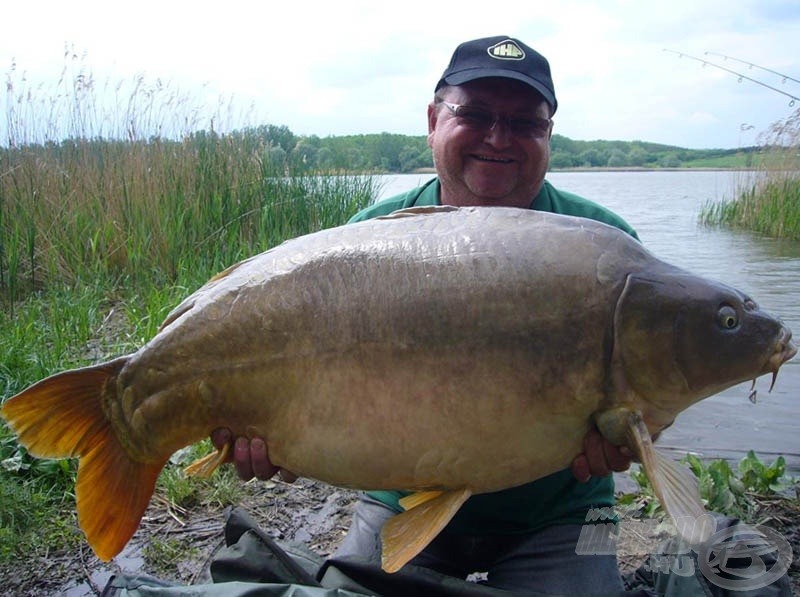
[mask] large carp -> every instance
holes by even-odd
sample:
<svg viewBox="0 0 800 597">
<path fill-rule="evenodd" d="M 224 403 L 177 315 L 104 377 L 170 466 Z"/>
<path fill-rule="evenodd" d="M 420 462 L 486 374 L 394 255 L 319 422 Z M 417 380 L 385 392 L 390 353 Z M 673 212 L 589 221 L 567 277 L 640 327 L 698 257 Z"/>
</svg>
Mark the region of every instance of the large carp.
<svg viewBox="0 0 800 597">
<path fill-rule="evenodd" d="M 470 495 L 517 486 L 565 468 L 582 449 L 582 439 L 594 423 L 610 441 L 630 447 L 642 463 L 662 503 L 688 541 L 700 542 L 710 534 L 697 490 L 687 474 L 654 450 L 650 439 L 692 403 L 739 382 L 772 373 L 796 353 L 789 330 L 737 290 L 703 279 L 656 259 L 636 240 L 612 227 L 591 220 L 511 208 L 428 208 L 314 233 L 287 242 L 226 270 L 186 299 L 167 318 L 158 334 L 136 353 L 102 364 L 50 376 L 7 401 L 1 412 L 31 454 L 43 457 L 80 457 L 76 491 L 80 524 L 98 557 L 109 560 L 121 550 L 137 528 L 160 471 L 172 453 L 224 425 L 238 435 L 265 437 L 272 463 L 298 474 L 348 488 L 417 490 L 404 504 L 409 510 L 387 521 L 383 531 L 384 569 L 397 570 L 435 537 Z M 195 468 L 212 470 L 223 457 L 214 453 Z"/>
</svg>

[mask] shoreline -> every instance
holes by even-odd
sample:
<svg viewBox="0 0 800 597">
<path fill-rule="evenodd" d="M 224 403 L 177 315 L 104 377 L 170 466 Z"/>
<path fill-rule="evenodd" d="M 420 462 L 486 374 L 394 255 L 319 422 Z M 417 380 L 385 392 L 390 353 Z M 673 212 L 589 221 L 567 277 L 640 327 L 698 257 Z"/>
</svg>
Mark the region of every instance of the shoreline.
<svg viewBox="0 0 800 597">
<path fill-rule="evenodd" d="M 569 173 L 598 172 L 744 172 L 759 172 L 763 170 L 756 168 L 705 167 L 678 167 L 670 168 L 666 167 L 662 168 L 634 167 L 572 167 L 566 168 L 548 169 L 547 174 L 569 172 Z M 435 168 L 417 168 L 410 172 L 398 172 L 370 173 L 370 175 L 379 175 L 436 174 Z"/>
</svg>

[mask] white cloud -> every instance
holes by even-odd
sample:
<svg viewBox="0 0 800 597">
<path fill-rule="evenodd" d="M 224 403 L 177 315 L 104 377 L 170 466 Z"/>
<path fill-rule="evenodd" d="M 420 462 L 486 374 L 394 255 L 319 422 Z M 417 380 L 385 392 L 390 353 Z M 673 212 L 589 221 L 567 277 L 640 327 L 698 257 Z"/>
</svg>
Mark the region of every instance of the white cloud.
<svg viewBox="0 0 800 597">
<path fill-rule="evenodd" d="M 544 5 L 526 0 L 508 0 L 501 10 L 475 11 L 461 5 L 415 0 L 400 7 L 361 0 L 314 1 L 274 4 L 230 0 L 226 3 L 142 1 L 122 6 L 97 1 L 79 0 L 66 4 L 59 2 L 15 3 L 4 8 L 4 30 L 0 40 L 0 68 L 9 69 L 13 57 L 30 80 L 54 84 L 63 68 L 65 42 L 81 53 L 98 81 L 132 81 L 136 75 L 167 81 L 205 104 L 232 97 L 251 119 L 289 126 L 296 133 L 317 135 L 380 132 L 425 134 L 425 105 L 456 44 L 467 39 L 494 34 L 516 35 L 549 57 L 560 103 L 556 132 L 575 138 L 638 139 L 694 147 L 735 147 L 742 139 L 740 124 L 747 121 L 760 130 L 791 112 L 786 97 L 725 72 L 668 52 L 664 48 L 703 58 L 707 50 L 739 57 L 800 78 L 796 59 L 800 52 L 800 7 L 795 0 L 744 0 L 733 5 L 726 0 L 676 0 L 664 2 L 574 0 Z M 800 85 L 781 84 L 779 79 L 761 71 L 754 77 L 800 96 Z M 739 63 L 732 70 L 748 69 Z"/>
</svg>

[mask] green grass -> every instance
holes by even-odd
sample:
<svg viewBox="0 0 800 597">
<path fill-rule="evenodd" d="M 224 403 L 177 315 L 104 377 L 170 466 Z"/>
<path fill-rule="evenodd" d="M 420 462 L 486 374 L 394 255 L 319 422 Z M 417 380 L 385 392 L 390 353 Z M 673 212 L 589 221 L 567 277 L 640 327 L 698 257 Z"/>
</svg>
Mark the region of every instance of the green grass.
<svg viewBox="0 0 800 597">
<path fill-rule="evenodd" d="M 153 537 L 145 546 L 143 550 L 143 556 L 146 563 L 153 574 L 169 577 L 175 576 L 177 565 L 199 550 L 189 544 L 184 540 L 176 538 L 169 538 L 165 539 L 158 537 Z"/>
<path fill-rule="evenodd" d="M 735 154 L 722 156 L 701 158 L 683 161 L 681 163 L 681 167 L 687 168 L 730 169 L 748 169 L 754 167 L 754 158 L 752 153 L 747 153 L 741 152 Z"/>
<path fill-rule="evenodd" d="M 184 448 L 172 456 L 169 464 L 165 469 L 159 480 L 159 485 L 164 491 L 165 499 L 178 508 L 190 508 L 195 505 L 212 505 L 221 511 L 226 506 L 237 504 L 244 494 L 243 485 L 232 467 L 223 467 L 217 470 L 211 479 L 205 479 L 187 475 L 184 470 L 186 466 L 213 450 L 210 440 L 204 440 L 203 442 Z"/>
<path fill-rule="evenodd" d="M 11 309 L 26 296 L 56 284 L 76 285 L 100 279 L 105 287 L 196 286 L 208 275 L 290 237 L 339 224 L 375 197 L 376 185 L 372 177 L 307 171 L 302 165 L 283 160 L 259 128 L 245 128 L 222 134 L 213 128 L 231 117 L 223 112 L 213 113 L 204 131 L 195 116 L 205 110 L 166 85 L 137 80 L 128 98 L 117 98 L 116 105 L 106 106 L 104 91 L 77 57 L 67 57 L 63 76 L 54 89 L 31 88 L 23 73 L 7 72 L 6 120 L 9 138 L 0 140 L 0 307 Z"/>
<path fill-rule="evenodd" d="M 39 460 L 28 457 L 26 451 L 16 444 L 15 440 L 4 427 L 0 432 L 0 565 L 13 563 L 17 558 L 25 558 L 55 550 L 69 549 L 83 538 L 77 526 L 74 504 L 75 463 L 70 461 Z"/>
<path fill-rule="evenodd" d="M 57 550 L 69 549 L 77 545 L 83 539 L 78 527 L 71 497 L 67 494 L 56 492 L 40 485 L 15 483 L 4 480 L 0 484 L 0 565 L 13 564 L 16 559 L 33 557 Z"/>
</svg>

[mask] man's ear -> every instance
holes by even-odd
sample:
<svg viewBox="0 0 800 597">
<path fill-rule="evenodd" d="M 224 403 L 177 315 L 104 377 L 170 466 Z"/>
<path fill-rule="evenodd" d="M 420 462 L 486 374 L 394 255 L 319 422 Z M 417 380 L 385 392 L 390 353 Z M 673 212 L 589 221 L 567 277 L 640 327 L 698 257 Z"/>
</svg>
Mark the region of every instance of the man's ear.
<svg viewBox="0 0 800 597">
<path fill-rule="evenodd" d="M 432 148 L 432 136 L 435 130 L 436 125 L 438 116 L 438 109 L 434 102 L 429 102 L 427 110 L 428 132 L 428 146 Z"/>
</svg>

